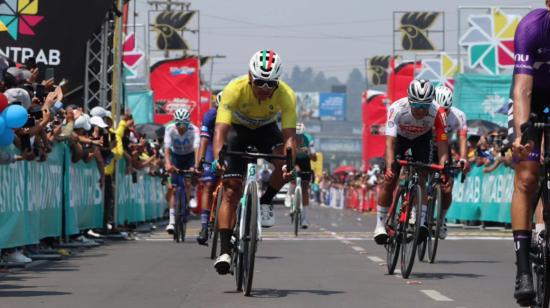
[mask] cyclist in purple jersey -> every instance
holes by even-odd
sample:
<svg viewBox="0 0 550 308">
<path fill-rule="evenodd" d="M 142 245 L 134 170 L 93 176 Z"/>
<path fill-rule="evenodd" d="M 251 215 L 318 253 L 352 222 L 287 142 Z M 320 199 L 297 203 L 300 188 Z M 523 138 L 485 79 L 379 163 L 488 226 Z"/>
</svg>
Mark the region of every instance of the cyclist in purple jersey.
<svg viewBox="0 0 550 308">
<path fill-rule="evenodd" d="M 533 113 L 542 116 L 545 105 L 550 101 L 550 41 L 550 0 L 546 0 L 547 9 L 536 9 L 524 17 L 519 24 L 515 36 L 515 65 L 512 95 L 513 99 L 513 122 L 515 137 L 512 147 L 515 157 L 518 162 L 515 172 L 514 190 L 512 198 L 512 226 L 517 262 L 517 271 L 514 296 L 520 306 L 529 306 L 533 301 L 535 294 L 531 271 L 530 258 L 532 210 L 529 206 L 533 203 L 532 194 L 537 191 L 540 165 L 540 153 L 542 134 L 535 136 L 535 142 L 531 142 L 525 145 L 521 144 L 521 125 L 529 120 L 529 115 Z"/>
<path fill-rule="evenodd" d="M 209 163 L 213 162 L 212 137 L 213 139 L 217 112 L 217 108 L 221 99 L 221 91 L 216 97 L 216 105 L 204 114 L 200 133 L 200 144 L 194 170 L 201 170 L 199 166 L 202 159 L 204 156 L 205 161 Z M 216 175 L 212 173 L 211 169 L 209 165 L 204 165 L 202 169 L 203 171 L 203 176 L 201 179 L 203 186 L 201 198 L 202 209 L 201 214 L 201 230 L 197 239 L 197 242 L 201 245 L 207 245 L 208 237 L 208 224 L 210 217 L 210 205 L 212 204 L 213 194 L 217 180 Z"/>
</svg>

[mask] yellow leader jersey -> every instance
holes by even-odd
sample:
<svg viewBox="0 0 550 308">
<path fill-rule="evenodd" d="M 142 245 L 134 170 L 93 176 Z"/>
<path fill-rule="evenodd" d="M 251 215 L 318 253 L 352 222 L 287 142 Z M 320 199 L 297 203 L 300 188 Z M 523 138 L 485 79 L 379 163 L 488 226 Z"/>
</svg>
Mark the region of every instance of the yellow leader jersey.
<svg viewBox="0 0 550 308">
<path fill-rule="evenodd" d="M 244 75 L 233 80 L 227 85 L 223 91 L 221 101 L 217 112 L 216 123 L 235 124 L 242 125 L 251 129 L 255 129 L 270 123 L 276 122 L 279 111 L 282 116 L 282 128 L 295 128 L 297 116 L 296 113 L 296 97 L 294 92 L 284 81 L 279 81 L 279 85 L 270 99 L 259 101 L 254 95 L 250 84 L 248 75 Z"/>
</svg>

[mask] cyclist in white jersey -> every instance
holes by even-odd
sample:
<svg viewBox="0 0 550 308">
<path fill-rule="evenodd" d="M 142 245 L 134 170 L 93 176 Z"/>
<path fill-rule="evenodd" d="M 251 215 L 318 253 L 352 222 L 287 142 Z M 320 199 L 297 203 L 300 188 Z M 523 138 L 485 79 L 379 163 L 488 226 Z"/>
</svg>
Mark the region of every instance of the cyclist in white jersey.
<svg viewBox="0 0 550 308">
<path fill-rule="evenodd" d="M 453 93 L 451 89 L 442 85 L 441 87 L 436 88 L 436 94 L 435 99 L 436 103 L 444 109 L 447 116 L 447 132 L 450 138 L 455 132 L 459 143 L 460 162 L 463 164 L 463 172 L 466 173 L 470 170 L 470 167 L 467 158 L 467 128 L 466 117 L 463 111 L 455 107 L 452 107 L 453 99 Z M 452 202 L 452 190 L 454 182 L 452 177 L 447 181 L 447 185 L 442 185 L 442 215 L 444 223 L 443 227 L 439 233 L 439 237 L 444 240 L 447 236 L 447 230 L 445 216 Z"/>
<path fill-rule="evenodd" d="M 388 237 L 385 226 L 385 222 L 397 183 L 400 167 L 396 162 L 396 156 L 403 156 L 410 148 L 414 160 L 430 164 L 432 130 L 435 135 L 439 152 L 439 163 L 444 164 L 448 158 L 448 140 L 446 132 L 446 115 L 443 109 L 434 103 L 435 88 L 429 81 L 421 80 L 413 80 L 408 89 L 408 96 L 397 101 L 389 107 L 386 128 L 386 141 L 385 154 L 386 168 L 384 179 L 379 196 L 377 208 L 377 222 L 374 234 L 374 239 L 377 244 L 382 245 L 386 243 Z M 424 225 L 426 206 L 426 194 L 423 192 L 421 226 L 421 235 L 422 241 L 427 236 L 428 230 Z M 424 183 L 426 179 L 425 171 L 420 173 L 420 182 Z M 421 186 L 424 191 L 424 185 Z"/>
<path fill-rule="evenodd" d="M 167 173 L 172 173 L 170 182 L 168 186 L 167 197 L 169 205 L 169 223 L 165 229 L 169 234 L 173 234 L 175 221 L 175 185 L 177 185 L 177 174 L 173 173 L 178 170 L 192 170 L 195 163 L 195 152 L 199 146 L 199 132 L 197 128 L 189 122 L 190 114 L 187 109 L 178 109 L 174 114 L 174 124 L 169 125 L 166 129 L 164 138 L 165 158 L 165 168 Z M 190 184 L 187 180 L 186 185 L 186 193 L 189 203 L 190 189 Z"/>
</svg>

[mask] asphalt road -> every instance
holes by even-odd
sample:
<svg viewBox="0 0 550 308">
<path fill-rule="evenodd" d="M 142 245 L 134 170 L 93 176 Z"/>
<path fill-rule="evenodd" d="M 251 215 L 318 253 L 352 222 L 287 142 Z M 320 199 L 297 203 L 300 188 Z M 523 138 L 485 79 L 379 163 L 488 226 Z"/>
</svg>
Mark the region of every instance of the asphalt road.
<svg viewBox="0 0 550 308">
<path fill-rule="evenodd" d="M 373 307 L 517 307 L 513 299 L 514 259 L 513 244 L 508 232 L 453 229 L 448 240 L 441 243 L 436 265 L 416 262 L 410 278 L 406 280 L 397 275 L 386 275 L 385 250 L 371 240 L 374 223 L 374 215 L 316 207 L 309 214 L 312 226 L 297 238 L 293 236 L 290 222 L 285 209 L 279 206 L 276 210 L 277 226 L 264 231 L 264 240 L 259 245 L 252 298 L 235 291 L 235 279 L 231 276 L 218 276 L 213 268 L 208 248 L 196 244 L 195 235 L 198 231 L 198 222 L 194 221 L 190 227 L 188 240 L 182 244 L 173 243 L 169 237 L 161 231 L 140 235 L 135 241 L 109 242 L 100 247 L 84 251 L 61 261 L 48 262 L 19 271 L 0 274 L 0 308 L 37 307 L 81 308 L 90 307 L 114 307 L 121 308 L 156 307 Z"/>
</svg>

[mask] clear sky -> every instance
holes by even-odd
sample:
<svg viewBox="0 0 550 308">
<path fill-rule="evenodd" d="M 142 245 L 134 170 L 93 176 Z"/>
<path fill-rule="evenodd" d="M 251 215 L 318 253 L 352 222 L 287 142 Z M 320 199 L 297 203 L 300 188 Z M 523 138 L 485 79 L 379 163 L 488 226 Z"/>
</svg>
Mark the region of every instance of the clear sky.
<svg viewBox="0 0 550 308">
<path fill-rule="evenodd" d="M 200 10 L 201 54 L 208 55 L 220 54 L 228 57 L 215 62 L 214 81 L 231 74 L 244 74 L 247 70 L 248 60 L 255 51 L 265 48 L 272 48 L 282 56 L 287 72 L 292 66 L 311 67 L 316 71 L 322 70 L 329 76 L 335 76 L 344 82 L 352 68 L 359 68 L 363 72 L 365 58 L 381 54 L 388 54 L 392 53 L 393 11 L 445 11 L 446 41 L 448 52 L 456 52 L 457 31 L 458 27 L 457 16 L 457 6 L 486 5 L 544 7 L 544 0 L 523 1 L 519 0 L 418 0 L 414 1 L 398 0 L 375 1 L 371 0 L 280 0 L 274 1 L 240 0 L 201 0 L 191 2 L 191 8 Z M 146 23 L 148 6 L 145 0 L 137 0 L 138 22 Z"/>
</svg>

